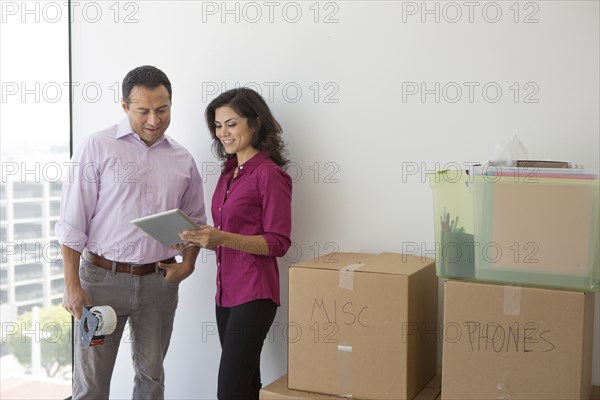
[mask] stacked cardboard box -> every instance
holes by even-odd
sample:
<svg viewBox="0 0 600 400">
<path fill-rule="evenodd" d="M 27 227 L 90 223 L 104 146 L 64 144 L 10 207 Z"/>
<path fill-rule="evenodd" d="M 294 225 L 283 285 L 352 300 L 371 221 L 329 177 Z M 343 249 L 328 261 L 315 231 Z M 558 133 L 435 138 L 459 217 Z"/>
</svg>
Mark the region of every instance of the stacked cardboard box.
<svg viewBox="0 0 600 400">
<path fill-rule="evenodd" d="M 308 392 L 295 390 L 290 390 L 288 387 L 288 375 L 283 376 L 266 387 L 262 388 L 260 392 L 260 400 L 339 400 L 338 396 L 324 395 L 326 394 Z"/>
<path fill-rule="evenodd" d="M 436 253 L 439 278 L 446 278 L 443 330 L 442 399 L 589 399 L 591 388 L 594 294 L 600 286 L 599 240 L 600 234 L 598 211 L 600 191 L 598 170 L 589 170 L 541 168 L 535 163 L 532 168 L 496 168 L 474 167 L 466 174 L 462 171 L 444 171 L 429 176 L 434 195 L 434 212 L 436 224 Z"/>
<path fill-rule="evenodd" d="M 594 310 L 594 293 L 446 280 L 445 285 L 444 322 L 443 329 L 443 360 L 442 399 L 589 399 L 591 390 L 592 350 Z"/>
<path fill-rule="evenodd" d="M 393 253 L 384 253 L 377 255 L 357 253 L 335 253 L 313 260 L 309 260 L 289 267 L 288 385 L 290 389 L 341 396 L 350 396 L 362 399 L 413 399 L 437 372 L 437 282 L 434 259 Z"/>
<path fill-rule="evenodd" d="M 288 376 L 284 375 L 260 391 L 260 400 L 339 400 L 340 398 L 336 396 L 322 394 L 302 391 L 292 390 L 288 389 Z M 441 389 L 441 375 L 436 375 L 414 398 L 413 400 L 439 400 Z"/>
</svg>

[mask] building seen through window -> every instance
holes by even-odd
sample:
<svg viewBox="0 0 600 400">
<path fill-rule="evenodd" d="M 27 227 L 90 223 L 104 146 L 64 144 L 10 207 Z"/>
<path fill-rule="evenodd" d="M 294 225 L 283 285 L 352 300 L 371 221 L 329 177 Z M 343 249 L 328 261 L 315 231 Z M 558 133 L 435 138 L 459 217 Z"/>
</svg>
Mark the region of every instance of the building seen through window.
<svg viewBox="0 0 600 400">
<path fill-rule="evenodd" d="M 3 14 L 0 26 L 0 76 L 2 91 L 0 98 L 0 161 L 2 171 L 0 185 L 0 319 L 0 399 L 65 399 L 71 395 L 72 356 L 71 345 L 71 317 L 61 306 L 64 288 L 63 269 L 59 246 L 53 229 L 59 216 L 61 187 L 66 164 L 69 160 L 70 137 L 69 126 L 70 119 L 68 89 L 59 96 L 48 88 L 68 88 L 69 79 L 68 48 L 68 18 L 56 22 L 34 15 L 36 8 L 42 11 L 44 2 L 13 2 L 17 14 Z M 28 12 L 22 15 L 19 7 L 27 7 Z M 67 15 L 66 4 L 62 9 L 63 15 Z"/>
</svg>

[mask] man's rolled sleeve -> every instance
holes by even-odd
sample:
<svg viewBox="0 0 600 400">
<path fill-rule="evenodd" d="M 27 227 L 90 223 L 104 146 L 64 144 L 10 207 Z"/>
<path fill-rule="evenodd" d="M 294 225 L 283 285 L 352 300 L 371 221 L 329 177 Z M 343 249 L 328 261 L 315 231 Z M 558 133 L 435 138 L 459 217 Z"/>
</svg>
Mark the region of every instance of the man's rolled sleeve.
<svg viewBox="0 0 600 400">
<path fill-rule="evenodd" d="M 55 226 L 55 233 L 59 243 L 79 252 L 82 253 L 88 240 L 88 238 L 86 234 L 80 230 L 63 220 L 58 220 Z"/>
<path fill-rule="evenodd" d="M 94 165 L 88 140 L 82 147 L 73 157 L 66 175 L 67 179 L 63 182 L 60 206 L 60 215 L 55 227 L 55 232 L 58 242 L 79 252 L 83 252 L 88 240 L 87 230 L 97 202 L 99 176 L 96 175 L 96 179 L 91 179 L 83 175 L 87 165 Z"/>
</svg>

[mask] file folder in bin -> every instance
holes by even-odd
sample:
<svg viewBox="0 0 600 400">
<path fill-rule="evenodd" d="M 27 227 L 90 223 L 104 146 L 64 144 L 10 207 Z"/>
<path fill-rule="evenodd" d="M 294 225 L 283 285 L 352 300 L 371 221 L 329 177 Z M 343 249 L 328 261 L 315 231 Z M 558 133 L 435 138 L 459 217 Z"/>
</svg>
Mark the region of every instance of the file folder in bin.
<svg viewBox="0 0 600 400">
<path fill-rule="evenodd" d="M 599 192 L 599 175 L 597 170 L 537 168 L 478 167 L 472 171 L 471 191 L 474 206 L 475 272 L 476 280 L 532 285 L 590 291 L 599 291 L 600 275 L 599 252 L 600 233 Z"/>
</svg>

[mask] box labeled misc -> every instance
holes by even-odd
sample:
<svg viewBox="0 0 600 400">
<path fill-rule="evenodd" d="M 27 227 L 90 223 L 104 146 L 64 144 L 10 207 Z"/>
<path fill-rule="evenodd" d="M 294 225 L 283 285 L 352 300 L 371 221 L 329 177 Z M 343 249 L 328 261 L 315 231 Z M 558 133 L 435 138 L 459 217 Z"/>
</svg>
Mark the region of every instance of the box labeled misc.
<svg viewBox="0 0 600 400">
<path fill-rule="evenodd" d="M 447 400 L 488 399 L 584 399 L 590 398 L 591 384 L 594 307 L 594 293 L 529 287 L 510 286 L 453 280 L 446 280 L 445 287 L 443 337 L 442 398 Z"/>
<path fill-rule="evenodd" d="M 436 373 L 438 283 L 433 259 L 395 253 L 384 253 L 377 255 L 357 253 L 333 253 L 314 260 L 308 260 L 289 267 L 288 385 L 290 389 L 367 399 L 412 399 Z"/>
</svg>

